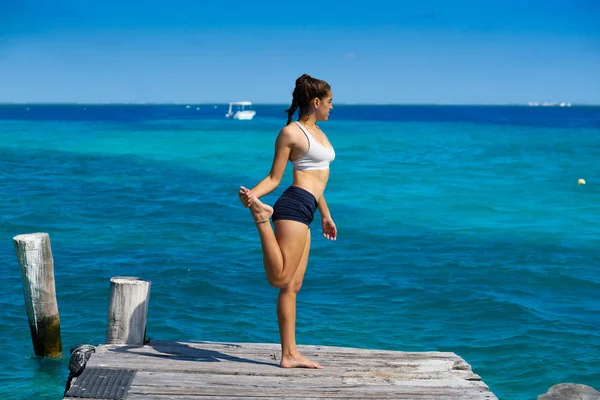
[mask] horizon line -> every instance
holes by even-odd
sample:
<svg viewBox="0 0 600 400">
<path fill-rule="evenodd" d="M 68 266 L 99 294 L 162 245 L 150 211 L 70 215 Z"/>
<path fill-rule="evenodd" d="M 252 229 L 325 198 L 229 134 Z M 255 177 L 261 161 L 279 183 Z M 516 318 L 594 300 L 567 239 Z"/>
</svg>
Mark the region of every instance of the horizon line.
<svg viewBox="0 0 600 400">
<path fill-rule="evenodd" d="M 536 105 L 531 105 L 527 102 L 523 103 L 519 102 L 509 103 L 369 103 L 347 102 L 338 102 L 336 106 L 520 106 L 536 108 L 558 107 L 563 108 L 582 106 L 600 106 L 600 103 L 578 103 L 568 102 L 568 106 L 560 106 L 561 102 L 553 102 L 544 106 L 543 102 Z M 34 102 L 4 102 L 0 101 L 0 106 L 29 105 L 80 105 L 89 106 L 128 105 L 147 105 L 151 106 L 180 105 L 184 106 L 191 105 L 199 106 L 228 105 L 230 102 L 134 102 Z M 265 102 L 252 102 L 253 105 L 266 106 L 289 106 L 289 103 Z"/>
</svg>

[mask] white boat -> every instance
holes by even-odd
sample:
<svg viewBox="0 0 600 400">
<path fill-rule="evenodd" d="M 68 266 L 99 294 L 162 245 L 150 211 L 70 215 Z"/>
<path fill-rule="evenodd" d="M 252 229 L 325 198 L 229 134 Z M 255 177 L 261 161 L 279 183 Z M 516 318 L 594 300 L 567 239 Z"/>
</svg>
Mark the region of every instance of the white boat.
<svg viewBox="0 0 600 400">
<path fill-rule="evenodd" d="M 250 120 L 256 115 L 256 111 L 252 109 L 252 103 L 249 101 L 241 101 L 237 102 L 229 102 L 229 111 L 225 116 L 228 118 L 240 120 Z"/>
</svg>

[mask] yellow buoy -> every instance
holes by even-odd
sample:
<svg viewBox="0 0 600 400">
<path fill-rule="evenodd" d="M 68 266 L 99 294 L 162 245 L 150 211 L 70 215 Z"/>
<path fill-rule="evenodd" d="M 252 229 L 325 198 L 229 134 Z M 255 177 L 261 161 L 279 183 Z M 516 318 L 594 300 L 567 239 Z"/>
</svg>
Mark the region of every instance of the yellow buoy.
<svg viewBox="0 0 600 400">
<path fill-rule="evenodd" d="M 585 180 L 580 178 L 577 183 L 580 185 L 582 185 L 586 184 Z"/>
</svg>

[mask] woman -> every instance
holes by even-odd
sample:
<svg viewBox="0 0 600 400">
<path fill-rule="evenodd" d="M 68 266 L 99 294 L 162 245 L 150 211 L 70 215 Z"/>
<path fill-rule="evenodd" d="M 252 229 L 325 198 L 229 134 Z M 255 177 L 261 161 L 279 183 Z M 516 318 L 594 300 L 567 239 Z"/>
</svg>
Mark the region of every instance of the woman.
<svg viewBox="0 0 600 400">
<path fill-rule="evenodd" d="M 280 289 L 277 306 L 277 312 L 282 350 L 280 366 L 284 368 L 304 367 L 309 368 L 324 368 L 320 365 L 302 356 L 297 349 L 295 338 L 296 306 L 296 297 L 301 287 L 307 265 L 311 240 L 309 228 L 317 208 L 320 214 L 323 234 L 327 239 L 336 240 L 337 231 L 323 194 L 329 177 L 329 165 L 335 157 L 335 152 L 326 136 L 317 125 L 317 121 L 326 121 L 332 108 L 332 93 L 328 83 L 305 74 L 296 80 L 291 107 L 287 111 L 288 115 L 287 124 L 278 134 L 275 144 L 275 155 L 270 173 L 251 190 L 240 186 L 239 196 L 244 206 L 249 208 L 258 230 L 262 245 L 264 266 L 269 284 Z M 293 181 L 272 207 L 261 202 L 259 198 L 271 192 L 279 185 L 289 159 L 293 166 Z M 298 108 L 299 114 L 298 120 L 291 124 L 292 117 Z M 273 220 L 274 230 L 268 221 Z"/>
</svg>

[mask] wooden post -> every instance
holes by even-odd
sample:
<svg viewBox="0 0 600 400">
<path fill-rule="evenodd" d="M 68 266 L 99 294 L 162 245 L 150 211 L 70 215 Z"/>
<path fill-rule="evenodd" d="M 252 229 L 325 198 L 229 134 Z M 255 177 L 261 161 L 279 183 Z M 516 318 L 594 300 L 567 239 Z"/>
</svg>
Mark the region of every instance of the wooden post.
<svg viewBox="0 0 600 400">
<path fill-rule="evenodd" d="M 135 277 L 111 277 L 110 302 L 108 316 L 108 327 L 106 341 L 107 344 L 119 344 L 144 345 L 145 339 L 148 309 L 149 297 L 151 282 L 142 280 Z"/>
<path fill-rule="evenodd" d="M 60 322 L 55 289 L 54 268 L 49 236 L 47 233 L 35 233 L 15 236 L 13 240 L 22 278 L 25 300 L 25 304 L 29 322 L 34 351 L 37 356 L 48 357 L 60 357 L 62 353 L 62 346 L 60 334 Z"/>
</svg>

